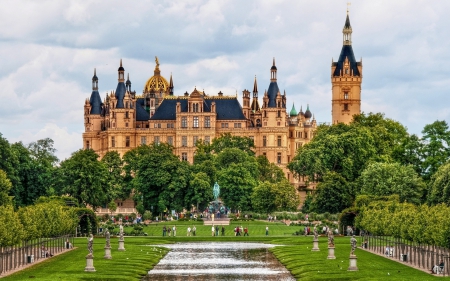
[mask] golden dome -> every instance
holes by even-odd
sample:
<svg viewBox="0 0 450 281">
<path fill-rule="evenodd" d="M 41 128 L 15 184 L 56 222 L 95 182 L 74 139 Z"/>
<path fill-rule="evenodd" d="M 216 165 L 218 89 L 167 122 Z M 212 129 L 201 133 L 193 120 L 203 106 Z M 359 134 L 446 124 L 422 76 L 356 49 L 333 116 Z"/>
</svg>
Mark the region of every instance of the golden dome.
<svg viewBox="0 0 450 281">
<path fill-rule="evenodd" d="M 156 60 L 156 64 L 154 72 L 154 76 L 148 79 L 144 87 L 144 92 L 149 92 L 154 89 L 154 92 L 160 92 L 160 91 L 164 92 L 168 92 L 169 86 L 169 84 L 165 78 L 160 75 L 159 64 L 158 58 L 156 57 L 155 62 Z"/>
</svg>

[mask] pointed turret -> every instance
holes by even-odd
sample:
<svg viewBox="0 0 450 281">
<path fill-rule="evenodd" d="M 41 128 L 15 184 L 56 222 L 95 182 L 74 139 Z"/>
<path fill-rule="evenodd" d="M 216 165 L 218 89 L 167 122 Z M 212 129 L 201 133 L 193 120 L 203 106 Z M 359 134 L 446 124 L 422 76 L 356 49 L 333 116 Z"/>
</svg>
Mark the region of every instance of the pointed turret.
<svg viewBox="0 0 450 281">
<path fill-rule="evenodd" d="M 254 112 L 256 112 L 260 110 L 260 107 L 258 99 L 258 94 L 257 81 L 256 76 L 255 74 L 254 84 L 253 93 L 253 97 L 252 101 L 251 110 Z"/>
<path fill-rule="evenodd" d="M 277 105 L 276 98 L 279 92 L 279 89 L 277 83 L 277 68 L 275 64 L 275 58 L 273 58 L 273 65 L 271 68 L 271 76 L 270 83 L 268 91 L 268 96 L 269 100 L 268 103 L 268 107 L 277 107 Z"/>
<path fill-rule="evenodd" d="M 356 76 L 360 76 L 360 72 L 358 68 L 358 63 L 356 61 L 352 47 L 352 42 L 351 38 L 352 30 L 350 23 L 349 16 L 347 10 L 347 15 L 345 23 L 343 30 L 343 46 L 339 58 L 338 62 L 332 62 L 332 66 L 336 66 L 333 73 L 333 76 L 340 76 L 345 74 L 350 75 Z M 349 62 L 349 67 L 344 69 L 344 63 L 347 58 Z"/>
<path fill-rule="evenodd" d="M 92 91 L 89 103 L 91 106 L 90 114 L 101 114 L 101 105 L 102 103 L 99 92 L 98 91 L 98 78 L 96 75 L 96 70 L 94 67 L 94 75 L 92 78 Z"/>
<path fill-rule="evenodd" d="M 174 88 L 173 83 L 172 73 L 171 73 L 169 85 L 169 93 L 172 97 L 173 95 L 174 92 L 173 91 Z"/>
<path fill-rule="evenodd" d="M 306 119 L 310 119 L 312 115 L 312 114 L 309 108 L 309 103 L 307 106 L 307 110 L 305 111 L 304 116 Z"/>
<path fill-rule="evenodd" d="M 293 102 L 292 110 L 291 108 L 290 115 L 292 117 L 297 116 L 297 112 L 295 108 L 294 104 Z"/>
<path fill-rule="evenodd" d="M 129 78 L 129 72 L 127 75 L 126 88 L 128 92 L 131 92 L 131 82 Z"/>
<path fill-rule="evenodd" d="M 126 89 L 124 77 L 124 69 L 122 65 L 122 58 L 120 61 L 120 66 L 118 69 L 118 84 L 116 89 L 115 96 L 117 100 L 116 108 L 124 108 L 124 105 L 123 100 L 125 96 Z"/>
</svg>

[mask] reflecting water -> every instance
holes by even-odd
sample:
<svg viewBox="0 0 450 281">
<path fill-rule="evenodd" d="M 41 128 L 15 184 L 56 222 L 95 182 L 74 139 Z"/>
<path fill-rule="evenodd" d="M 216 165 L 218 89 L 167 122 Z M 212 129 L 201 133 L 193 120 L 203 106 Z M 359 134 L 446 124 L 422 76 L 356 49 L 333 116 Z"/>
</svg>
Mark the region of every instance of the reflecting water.
<svg viewBox="0 0 450 281">
<path fill-rule="evenodd" d="M 177 243 L 163 246 L 172 249 L 148 274 L 143 280 L 147 281 L 154 280 L 196 280 L 194 281 L 213 280 L 271 280 L 288 281 L 295 280 L 291 275 L 277 259 L 267 249 L 276 246 L 259 243 Z"/>
</svg>

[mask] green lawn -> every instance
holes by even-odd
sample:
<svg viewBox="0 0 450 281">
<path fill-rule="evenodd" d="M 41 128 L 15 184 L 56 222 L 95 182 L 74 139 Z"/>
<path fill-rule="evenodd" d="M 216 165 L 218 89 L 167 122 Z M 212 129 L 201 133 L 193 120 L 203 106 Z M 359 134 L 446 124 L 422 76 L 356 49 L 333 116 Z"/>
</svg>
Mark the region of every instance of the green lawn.
<svg viewBox="0 0 450 281">
<path fill-rule="evenodd" d="M 282 224 L 268 223 L 270 232 L 269 236 L 265 236 L 265 230 L 266 222 L 238 222 L 226 227 L 226 237 L 211 237 L 211 227 L 197 224 L 197 237 L 186 237 L 186 230 L 188 225 L 192 226 L 192 222 L 178 222 L 177 227 L 177 237 L 162 237 L 162 223 L 148 226 L 145 230 L 150 236 L 144 237 L 125 237 L 125 252 L 117 252 L 117 238 L 112 238 L 112 260 L 103 260 L 105 239 L 96 237 L 94 245 L 94 265 L 97 272 L 84 272 L 86 253 L 86 238 L 75 238 L 75 246 L 79 248 L 64 254 L 50 258 L 44 262 L 2 279 L 6 281 L 31 279 L 36 280 L 139 280 L 168 252 L 163 248 L 144 246 L 157 244 L 163 247 L 165 243 L 180 242 L 225 241 L 246 241 L 270 243 L 286 246 L 273 247 L 272 251 L 275 255 L 292 273 L 299 280 L 431 280 L 439 278 L 382 257 L 357 249 L 359 272 L 347 272 L 350 245 L 348 237 L 336 237 L 336 260 L 327 260 L 326 236 L 320 238 L 320 252 L 311 252 L 312 242 L 312 237 L 292 236 L 291 233 L 300 229 L 300 227 L 289 227 Z M 249 227 L 250 237 L 235 237 L 233 231 L 235 224 Z M 131 231 L 131 227 L 124 229 Z"/>
</svg>

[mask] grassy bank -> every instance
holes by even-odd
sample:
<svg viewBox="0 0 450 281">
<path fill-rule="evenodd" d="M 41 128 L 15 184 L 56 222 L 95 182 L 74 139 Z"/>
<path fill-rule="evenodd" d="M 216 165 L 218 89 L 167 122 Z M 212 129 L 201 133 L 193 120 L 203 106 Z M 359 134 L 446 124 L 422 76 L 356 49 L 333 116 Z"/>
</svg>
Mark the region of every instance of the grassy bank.
<svg viewBox="0 0 450 281">
<path fill-rule="evenodd" d="M 261 242 L 282 245 L 271 250 L 274 254 L 292 273 L 299 280 L 434 280 L 438 278 L 434 276 L 382 257 L 357 249 L 359 272 L 348 272 L 350 245 L 348 237 L 336 237 L 336 260 L 327 260 L 326 236 L 320 238 L 320 252 L 311 252 L 312 242 L 312 237 L 296 236 L 288 235 L 300 227 L 288 227 L 281 224 L 269 224 L 270 235 L 266 237 L 264 231 L 265 223 L 258 222 L 248 223 L 250 231 L 250 237 L 234 237 L 233 226 L 227 226 L 230 230 L 226 236 L 211 237 L 211 226 L 197 225 L 198 237 L 189 237 L 181 230 L 191 224 L 177 224 L 178 232 L 176 237 L 162 237 L 162 225 L 152 226 L 159 236 L 137 237 L 125 237 L 125 252 L 118 252 L 117 238 L 112 238 L 112 260 L 103 260 L 105 238 L 96 238 L 94 245 L 94 265 L 97 272 L 84 272 L 86 253 L 86 238 L 75 239 L 75 246 L 79 248 L 64 254 L 50 258 L 44 262 L 2 279 L 6 281 L 31 279 L 36 280 L 132 280 L 140 280 L 166 253 L 167 249 L 147 245 L 162 245 L 175 242 Z M 247 226 L 239 221 L 239 225 Z"/>
</svg>

